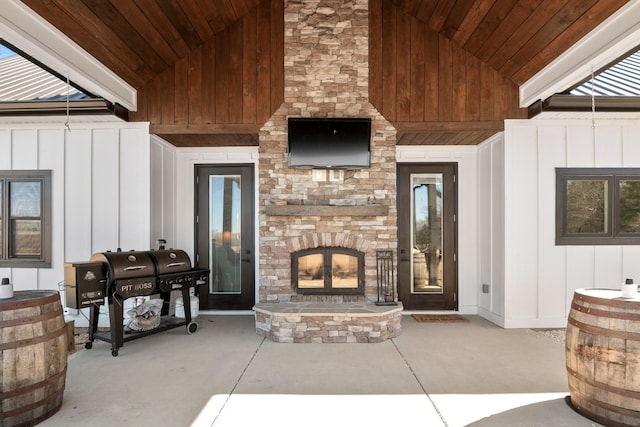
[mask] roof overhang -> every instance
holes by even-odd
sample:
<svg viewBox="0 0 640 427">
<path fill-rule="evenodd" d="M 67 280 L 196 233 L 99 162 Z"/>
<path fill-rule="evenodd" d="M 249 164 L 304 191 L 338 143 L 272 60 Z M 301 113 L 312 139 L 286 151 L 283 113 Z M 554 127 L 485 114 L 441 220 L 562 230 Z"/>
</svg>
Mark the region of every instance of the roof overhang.
<svg viewBox="0 0 640 427">
<path fill-rule="evenodd" d="M 0 102 L 0 116 L 21 116 L 25 115 L 36 116 L 40 116 L 44 115 L 51 116 L 78 115 L 112 115 L 122 120 L 128 120 L 128 110 L 118 104 L 114 104 L 104 99 L 89 99 L 85 100 L 76 100 L 67 102 L 66 100 L 56 101 L 22 101 Z"/>
<path fill-rule="evenodd" d="M 564 91 L 591 74 L 592 70 L 599 70 L 633 49 L 640 45 L 640 1 L 630 2 L 621 8 L 608 19 L 580 40 L 546 67 L 520 86 L 520 107 L 526 108 L 540 100 L 546 99 Z"/>
<path fill-rule="evenodd" d="M 2 2 L 0 10 L 0 37 L 54 70 L 61 75 L 68 78 L 87 90 L 104 98 L 115 104 L 119 104 L 131 111 L 137 111 L 137 91 L 122 79 L 94 58 L 69 38 L 34 12 L 20 1 L 11 0 Z"/>
<path fill-rule="evenodd" d="M 616 96 L 597 96 L 593 97 L 573 95 L 556 94 L 543 101 L 538 101 L 528 107 L 528 117 L 532 118 L 542 113 L 551 112 L 574 112 L 609 113 L 614 112 L 619 113 L 636 112 L 640 112 L 640 97 Z"/>
</svg>

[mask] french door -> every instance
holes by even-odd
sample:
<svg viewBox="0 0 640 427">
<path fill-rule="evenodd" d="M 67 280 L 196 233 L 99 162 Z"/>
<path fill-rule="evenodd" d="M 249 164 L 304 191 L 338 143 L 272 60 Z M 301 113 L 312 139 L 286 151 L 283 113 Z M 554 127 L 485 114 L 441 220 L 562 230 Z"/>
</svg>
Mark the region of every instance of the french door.
<svg viewBox="0 0 640 427">
<path fill-rule="evenodd" d="M 238 310 L 250 310 L 255 302 L 254 213 L 254 188 L 253 165 L 197 165 L 195 170 L 196 188 L 196 261 L 199 268 L 210 268 L 209 289 L 200 288 L 200 309 Z"/>
<path fill-rule="evenodd" d="M 457 198 L 456 193 L 456 164 L 398 164 L 398 293 L 405 309 L 414 310 L 457 310 L 456 215 Z"/>
</svg>

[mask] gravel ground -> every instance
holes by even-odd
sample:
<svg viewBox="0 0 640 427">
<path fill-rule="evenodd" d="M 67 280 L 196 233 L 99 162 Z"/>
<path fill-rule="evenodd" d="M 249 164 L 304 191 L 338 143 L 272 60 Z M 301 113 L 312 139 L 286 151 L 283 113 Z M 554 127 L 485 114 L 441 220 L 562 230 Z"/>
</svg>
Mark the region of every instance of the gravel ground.
<svg viewBox="0 0 640 427">
<path fill-rule="evenodd" d="M 566 329 L 531 329 L 536 333 L 543 337 L 551 339 L 556 342 L 562 344 L 565 342 Z"/>
</svg>

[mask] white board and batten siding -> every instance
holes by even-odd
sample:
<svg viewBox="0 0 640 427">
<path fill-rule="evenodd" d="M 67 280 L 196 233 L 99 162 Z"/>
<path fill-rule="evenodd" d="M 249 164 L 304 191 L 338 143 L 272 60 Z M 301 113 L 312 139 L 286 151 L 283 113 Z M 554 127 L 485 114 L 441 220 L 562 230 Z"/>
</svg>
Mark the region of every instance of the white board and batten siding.
<svg viewBox="0 0 640 427">
<path fill-rule="evenodd" d="M 499 325 L 503 325 L 505 306 L 504 260 L 505 254 L 504 242 L 505 238 L 504 181 L 504 134 L 500 133 L 478 146 L 478 203 L 476 209 L 478 217 L 478 271 L 477 282 L 479 287 L 478 314 Z M 487 288 L 486 292 L 482 290 L 484 284 Z"/>
<path fill-rule="evenodd" d="M 254 165 L 254 189 L 254 205 L 258 207 L 257 177 L 258 147 L 193 147 L 185 148 L 173 146 L 157 136 L 151 136 L 151 172 L 152 176 L 151 199 L 153 204 L 151 226 L 151 240 L 154 245 L 159 238 L 166 239 L 168 247 L 180 248 L 189 254 L 192 264 L 196 264 L 194 231 L 195 223 L 195 165 L 211 165 L 250 164 Z M 259 235 L 258 209 L 255 209 L 255 236 Z M 259 281 L 259 271 L 256 267 L 256 297 Z M 253 253 L 258 254 L 258 238 Z"/>
<path fill-rule="evenodd" d="M 45 169 L 52 170 L 52 267 L 45 269 L 23 268 L 0 268 L 0 277 L 10 277 L 15 290 L 58 290 L 64 282 L 64 262 L 87 261 L 93 253 L 109 250 L 147 249 L 149 244 L 150 216 L 150 148 L 148 123 L 99 122 L 71 122 L 71 131 L 67 131 L 61 119 L 61 123 L 0 123 L 0 170 Z"/>
<path fill-rule="evenodd" d="M 587 168 L 596 167 L 640 167 L 640 125 L 637 120 L 596 120 L 595 130 L 590 120 L 546 120 L 511 120 L 506 122 L 504 140 L 504 256 L 503 261 L 504 281 L 493 280 L 504 292 L 504 314 L 487 306 L 491 314 L 498 317 L 498 323 L 505 327 L 565 327 L 574 291 L 579 288 L 592 287 L 618 288 L 627 276 L 640 283 L 640 246 L 630 245 L 600 246 L 555 246 L 555 169 L 565 167 Z M 485 247 L 488 243 L 482 238 L 481 247 Z M 501 255 L 493 251 L 492 256 Z"/>
</svg>

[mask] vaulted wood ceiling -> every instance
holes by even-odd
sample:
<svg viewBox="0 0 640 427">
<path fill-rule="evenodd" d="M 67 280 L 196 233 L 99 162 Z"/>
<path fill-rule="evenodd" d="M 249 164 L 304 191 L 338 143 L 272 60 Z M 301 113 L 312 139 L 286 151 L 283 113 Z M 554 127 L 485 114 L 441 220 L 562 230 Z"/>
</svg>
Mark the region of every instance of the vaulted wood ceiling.
<svg viewBox="0 0 640 427">
<path fill-rule="evenodd" d="M 150 83 L 218 35 L 253 13 L 258 6 L 269 8 L 269 0 L 21 0 L 28 6 L 139 91 L 144 91 Z M 446 38 L 517 87 L 525 82 L 625 4 L 627 0 L 391 0 L 407 15 L 424 23 L 434 32 Z M 438 127 L 444 130 L 438 143 L 458 143 L 457 128 L 447 121 Z M 235 138 L 236 143 L 256 144 L 255 136 L 247 139 Z M 227 125 L 228 133 L 246 133 L 246 127 L 239 127 L 237 132 Z M 410 128 L 418 135 L 422 127 L 414 123 Z M 180 145 L 189 144 L 189 137 L 182 136 Z M 209 127 L 193 134 L 206 134 L 213 128 Z M 491 133 L 494 129 L 481 129 L 484 134 Z M 196 146 L 197 136 L 191 139 Z"/>
</svg>

